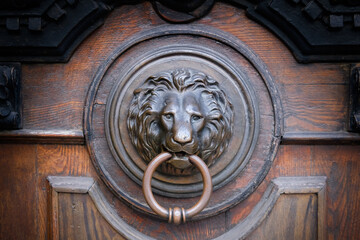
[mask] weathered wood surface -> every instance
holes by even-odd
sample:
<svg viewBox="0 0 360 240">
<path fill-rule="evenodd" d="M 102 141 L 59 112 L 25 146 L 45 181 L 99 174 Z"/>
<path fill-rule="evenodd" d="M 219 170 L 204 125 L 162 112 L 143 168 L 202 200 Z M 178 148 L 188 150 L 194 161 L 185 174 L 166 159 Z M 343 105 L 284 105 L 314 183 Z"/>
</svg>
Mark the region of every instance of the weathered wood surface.
<svg viewBox="0 0 360 240">
<path fill-rule="evenodd" d="M 326 202 L 325 195 L 326 177 L 318 177 L 280 177 L 273 180 L 260 200 L 247 217 L 227 232 L 219 236 L 216 240 L 243 239 L 250 237 L 250 239 L 268 239 L 314 239 L 325 240 L 325 208 Z M 79 237 L 86 239 L 90 239 L 95 235 L 97 240 L 99 234 L 103 234 L 103 230 L 109 224 L 116 230 L 118 234 L 128 239 L 154 239 L 144 235 L 122 220 L 107 201 L 97 185 L 92 178 L 84 177 L 66 177 L 50 176 L 48 179 L 52 190 L 51 211 L 54 217 L 50 225 L 52 229 L 56 229 L 54 233 L 53 239 L 59 239 Z M 84 222 L 93 227 L 91 230 L 97 233 L 84 233 L 84 228 L 89 228 Z M 76 204 L 74 199 L 80 198 L 83 199 L 82 203 Z M 91 201 L 84 197 L 84 194 L 89 194 Z M 95 209 L 89 214 L 86 210 L 90 208 Z M 68 201 L 69 197 L 72 201 L 71 209 Z M 104 232 L 109 236 L 109 228 Z M 95 223 L 102 222 L 104 226 Z M 108 224 L 102 221 L 104 218 Z M 96 209 L 92 208 L 95 203 Z"/>
<path fill-rule="evenodd" d="M 0 239 L 36 239 L 41 228 L 46 228 L 46 225 L 43 225 L 41 221 L 35 221 L 38 219 L 40 207 L 38 200 L 38 190 L 36 187 L 38 179 L 37 175 L 38 171 L 36 164 L 36 146 L 32 145 L 18 145 L 14 146 L 5 144 L 0 146 L 0 200 Z M 46 208 L 46 204 L 42 206 Z"/>
<path fill-rule="evenodd" d="M 279 176 L 327 176 L 327 186 L 326 217 L 325 228 L 328 239 L 356 239 L 359 235 L 360 228 L 357 215 L 360 211 L 358 203 L 360 184 L 360 149 L 356 146 L 326 146 L 322 145 L 310 146 L 302 146 L 290 145 L 282 146 L 266 179 L 254 193 L 244 201 L 230 210 L 224 213 L 206 220 L 197 221 L 178 226 L 170 225 L 163 221 L 143 215 L 127 206 L 112 195 L 97 176 L 93 168 L 85 146 L 58 145 L 35 145 L 1 144 L 0 149 L 0 161 L 1 173 L 0 177 L 1 189 L 0 218 L 2 222 L 0 232 L 1 239 L 10 239 L 14 236 L 20 239 L 46 239 L 50 231 L 49 226 L 49 208 L 48 201 L 49 195 L 46 177 L 50 175 L 67 176 L 92 176 L 100 183 L 100 189 L 122 218 L 126 222 L 139 231 L 158 239 L 206 239 L 218 236 L 235 226 L 251 212 L 254 206 L 258 203 L 270 180 Z"/>
<path fill-rule="evenodd" d="M 317 210 L 316 195 L 314 194 L 307 195 L 303 194 L 292 194 L 294 195 L 281 196 L 267 219 L 246 239 L 253 240 L 263 239 L 272 240 L 301 239 L 308 240 L 312 239 L 315 240 L 324 238 L 318 238 L 317 231 Z"/>
<path fill-rule="evenodd" d="M 318 145 L 314 146 L 306 145 L 301 146 L 287 145 L 280 148 L 278 155 L 266 179 L 267 182 L 274 177 L 281 176 L 327 176 L 327 182 L 326 193 L 327 197 L 326 212 L 326 235 L 325 239 L 356 239 L 359 235 L 359 224 L 354 213 L 360 211 L 359 205 L 355 202 L 359 199 L 359 194 L 358 190 L 360 185 L 357 181 L 359 180 L 360 158 L 360 148 L 356 146 L 330 146 Z M 233 226 L 251 212 L 253 204 L 261 196 L 259 196 L 264 190 L 266 183 L 265 181 L 257 190 L 256 192 L 243 202 L 229 211 L 227 216 L 230 221 L 230 225 Z"/>
<path fill-rule="evenodd" d="M 286 132 L 282 137 L 282 144 L 312 144 L 316 145 L 320 144 L 324 145 L 329 144 L 360 144 L 360 134 L 356 133 L 346 132 Z"/>
<path fill-rule="evenodd" d="M 85 142 L 84 136 L 82 130 L 58 130 L 54 129 L 46 130 L 38 130 L 25 129 L 21 130 L 5 131 L 0 131 L 0 143 L 38 143 L 61 144 L 84 144 Z"/>
<path fill-rule="evenodd" d="M 59 239 L 69 239 L 86 240 L 95 239 L 107 239 L 116 240 L 125 239 L 112 228 L 100 214 L 91 200 L 88 195 L 82 194 L 59 194 Z"/>
<path fill-rule="evenodd" d="M 209 15 L 193 24 L 205 24 L 233 34 L 254 50 L 267 65 L 277 84 L 284 109 L 285 119 L 285 132 L 340 132 L 346 130 L 348 98 L 348 90 L 349 64 L 321 63 L 305 64 L 301 65 L 296 62 L 288 49 L 283 45 L 281 41 L 264 28 L 246 17 L 244 11 L 222 3 L 217 3 Z M 123 6 L 114 10 L 110 16 L 106 19 L 105 24 L 82 43 L 67 64 L 22 64 L 24 107 L 24 129 L 44 129 L 82 130 L 82 109 L 88 87 L 95 73 L 104 60 L 108 58 L 119 44 L 140 31 L 149 29 L 166 23 L 153 12 L 149 3 L 134 6 Z"/>
<path fill-rule="evenodd" d="M 185 224 L 177 227 L 141 214 L 127 206 L 112 195 L 98 177 L 85 146 L 76 145 L 38 144 L 36 139 L 30 144 L 8 144 L 3 142 L 0 146 L 0 239 L 48 239 L 50 235 L 49 222 L 48 184 L 46 179 L 49 175 L 72 176 L 91 176 L 98 182 L 107 199 L 126 222 L 143 233 L 159 239 L 207 239 L 219 236 L 233 227 L 248 215 L 260 199 L 271 179 L 281 176 L 327 176 L 326 229 L 327 239 L 357 239 L 360 235 L 359 208 L 360 190 L 360 149 L 358 145 L 283 145 L 278 152 L 272 167 L 265 180 L 248 198 L 228 211 L 208 219 Z M 285 133 L 310 133 L 310 138 L 318 140 L 317 135 L 310 132 L 344 134 L 347 118 L 349 64 L 335 63 L 324 64 L 320 63 L 301 65 L 296 62 L 286 47 L 267 30 L 245 17 L 245 12 L 224 4 L 217 4 L 212 12 L 195 24 L 206 24 L 231 33 L 251 47 L 267 65 L 278 87 L 284 110 Z M 152 11 L 149 2 L 136 6 L 124 6 L 115 10 L 106 20 L 105 24 L 84 41 L 67 64 L 24 64 L 22 69 L 24 105 L 24 129 L 47 131 L 48 130 L 82 132 L 83 111 L 86 92 L 97 69 L 119 44 L 130 36 L 139 32 L 165 23 Z M 311 144 L 315 141 L 304 141 Z M 354 140 L 348 139 L 349 144 Z"/>
<path fill-rule="evenodd" d="M 248 215 L 230 230 L 217 238 L 215 240 L 240 239 L 311 239 L 325 240 L 325 227 L 324 222 L 326 218 L 325 206 L 326 204 L 326 194 L 325 190 L 326 184 L 326 177 L 319 176 L 313 177 L 310 176 L 306 177 L 280 177 L 272 180 L 261 199 Z"/>
</svg>

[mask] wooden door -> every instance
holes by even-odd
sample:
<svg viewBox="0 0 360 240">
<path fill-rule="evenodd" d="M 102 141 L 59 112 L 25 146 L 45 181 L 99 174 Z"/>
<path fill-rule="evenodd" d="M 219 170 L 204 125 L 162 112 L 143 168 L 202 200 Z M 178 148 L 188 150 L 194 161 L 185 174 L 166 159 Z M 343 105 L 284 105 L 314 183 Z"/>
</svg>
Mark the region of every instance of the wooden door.
<svg viewBox="0 0 360 240">
<path fill-rule="evenodd" d="M 22 5 L 0 4 L 3 36 L 0 40 L 1 93 L 6 92 L 6 97 L 1 96 L 0 167 L 0 239 L 355 239 L 359 238 L 360 167 L 359 100 L 359 13 L 358 4 L 336 3 L 331 11 L 327 2 L 313 1 L 307 3 L 272 1 L 257 4 L 245 1 L 130 1 L 126 4 L 119 1 L 39 1 Z M 190 208 L 199 200 L 203 190 L 202 175 L 181 160 L 192 154 L 200 156 L 209 168 L 212 179 L 213 190 L 208 203 L 202 211 L 177 225 L 154 213 L 143 196 L 141 181 L 147 165 L 161 151 L 170 151 L 173 165 L 163 164 L 155 171 L 152 190 L 160 206 Z M 196 146 L 172 152 L 175 144 L 172 135 L 189 136 Z M 10 111 L 20 117 L 15 124 L 9 117 Z M 188 106 L 195 112 L 186 120 Z M 172 125 L 167 128 L 166 121 L 173 118 Z M 171 111 L 163 106 L 174 106 Z"/>
</svg>

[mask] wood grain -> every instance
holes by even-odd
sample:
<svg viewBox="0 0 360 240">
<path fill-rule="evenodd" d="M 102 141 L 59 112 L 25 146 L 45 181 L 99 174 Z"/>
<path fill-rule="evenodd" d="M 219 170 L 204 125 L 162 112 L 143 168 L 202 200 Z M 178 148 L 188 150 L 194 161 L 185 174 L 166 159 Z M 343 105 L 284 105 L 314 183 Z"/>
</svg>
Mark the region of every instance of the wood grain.
<svg viewBox="0 0 360 240">
<path fill-rule="evenodd" d="M 310 144 L 319 145 L 319 144 L 323 145 L 332 144 L 352 144 L 352 145 L 360 143 L 360 135 L 356 133 L 342 132 L 288 132 L 283 135 L 282 140 L 282 144 L 295 144 L 299 145 Z"/>
<path fill-rule="evenodd" d="M 347 78 L 349 74 L 349 65 L 343 64 L 322 64 L 318 63 L 310 64 L 298 64 L 294 59 L 289 50 L 273 35 L 264 28 L 244 16 L 242 11 L 234 12 L 232 7 L 228 5 L 218 3 L 209 17 L 199 21 L 229 32 L 243 41 L 256 52 L 268 67 L 276 82 L 279 90 L 284 110 L 284 115 L 285 131 L 297 132 L 306 131 L 339 131 L 339 129 L 345 130 L 343 125 L 346 121 L 347 93 L 346 91 L 348 86 Z M 222 18 L 222 22 L 217 20 Z M 225 22 L 229 24 L 222 24 Z"/>
<path fill-rule="evenodd" d="M 125 239 L 113 229 L 99 213 L 95 206 L 87 194 L 68 194 L 64 193 L 59 195 L 59 239 L 77 239 L 82 240 L 89 239 L 107 239 L 116 240 Z"/>
<path fill-rule="evenodd" d="M 333 146 L 335 147 L 320 146 L 316 147 L 316 152 L 312 150 L 313 167 L 311 173 L 313 175 L 325 174 L 329 176 L 327 192 L 328 197 L 327 202 L 327 223 L 328 239 L 357 239 L 360 235 L 360 222 L 357 214 L 360 212 L 360 190 L 360 148 L 357 146 Z M 315 149 L 315 145 L 310 148 Z"/>
<path fill-rule="evenodd" d="M 247 239 L 250 235 L 250 239 L 315 239 L 325 240 L 325 229 L 324 222 L 326 213 L 323 210 L 326 204 L 325 195 L 326 177 L 280 177 L 272 180 L 270 184 L 267 188 L 260 201 L 254 207 L 249 215 L 238 223 L 232 229 L 215 239 L 217 240 L 236 239 L 240 240 Z"/>
<path fill-rule="evenodd" d="M 293 132 L 313 131 L 330 132 L 345 130 L 348 93 L 347 94 L 349 69 L 349 64 L 328 63 L 298 64 L 284 44 L 265 28 L 252 21 L 245 16 L 245 11 L 223 3 L 216 3 L 211 13 L 206 17 L 192 24 L 202 24 L 214 27 L 234 35 L 254 50 L 257 55 L 264 61 L 276 81 L 285 114 L 285 130 Z M 67 64 L 23 64 L 24 128 L 45 130 L 49 129 L 82 130 L 82 110 L 87 90 L 95 73 L 103 61 L 125 40 L 141 31 L 167 24 L 155 14 L 150 4 L 146 2 L 141 5 L 129 6 L 122 6 L 114 10 L 106 20 L 104 25 L 97 30 L 81 44 Z M 143 16 L 136 18 L 132 16 Z"/>
<path fill-rule="evenodd" d="M 301 239 L 307 240 L 314 239 L 314 240 L 319 239 L 317 233 L 317 199 L 316 194 L 311 194 L 307 195 L 303 194 L 292 194 L 280 197 L 267 219 L 246 239 L 253 240 L 261 239 L 274 240 Z"/>
<path fill-rule="evenodd" d="M 205 238 L 203 234 L 205 231 L 207 237 L 211 236 L 216 237 L 230 229 L 250 213 L 261 197 L 270 179 L 279 176 L 300 176 L 323 175 L 328 177 L 326 215 L 327 213 L 326 229 L 329 239 L 358 239 L 360 226 L 356 216 L 360 209 L 357 199 L 360 198 L 359 194 L 360 150 L 358 146 L 324 145 L 284 145 L 280 149 L 267 178 L 251 196 L 244 201 L 227 212 L 223 214 L 204 221 L 199 221 L 178 227 L 171 226 L 156 219 L 147 217 L 131 209 L 116 198 L 103 186 L 101 188 L 118 213 L 129 224 L 140 231 L 161 239 L 170 236 L 178 239 L 195 238 Z M 47 175 L 78 176 L 91 176 L 98 178 L 91 166 L 91 162 L 84 146 L 56 145 L 37 145 L 1 144 L 2 184 L 1 199 L 2 219 L 6 219 L 6 223 L 2 225 L 0 233 L 3 239 L 12 239 L 12 233 L 21 226 L 28 230 L 28 234 L 34 239 L 44 239 L 48 233 L 47 226 L 48 204 L 46 200 L 48 196 L 46 181 Z M 35 204 L 29 209 L 22 199 L 18 199 L 19 193 L 25 199 L 34 199 L 27 204 Z M 37 218 L 38 227 L 34 228 L 33 224 L 28 223 Z M 22 231 L 17 231 L 18 236 L 22 239 Z M 36 185 L 35 172 L 37 172 L 38 185 Z M 8 197 L 5 192 L 11 193 Z M 19 145 L 22 151 L 19 153 Z M 11 204 L 18 202 L 15 206 Z"/>
<path fill-rule="evenodd" d="M 258 239 L 259 236 L 267 236 L 271 239 L 325 239 L 324 230 L 325 211 L 323 211 L 326 203 L 325 198 L 325 177 L 281 177 L 273 180 L 267 189 L 262 198 L 247 217 L 228 232 L 217 237 L 216 240 L 225 239 L 245 239 L 249 234 L 251 239 Z M 98 211 L 107 222 L 123 236 L 130 239 L 151 239 L 137 231 L 121 219 L 106 200 L 99 187 L 92 178 L 78 177 L 64 177 L 50 176 L 48 179 L 53 192 L 52 203 L 53 220 L 52 225 L 53 229 L 59 229 L 57 234 L 53 235 L 55 239 L 69 238 L 68 234 L 74 236 L 81 233 L 81 225 L 85 222 L 92 220 L 90 216 L 82 216 L 82 204 L 80 207 L 80 216 L 75 216 L 79 218 L 78 229 L 73 229 L 73 222 L 69 219 L 73 218 L 76 213 L 76 205 L 72 203 L 72 211 L 69 209 L 62 209 L 63 200 L 62 196 L 69 194 L 72 201 L 79 195 L 89 194 Z M 166 234 L 166 240 L 172 234 Z M 157 235 L 156 239 L 163 238 Z M 182 238 L 181 236 L 177 236 L 176 239 Z M 88 238 L 93 235 L 87 234 Z M 279 226 L 279 221 L 283 223 Z"/>
<path fill-rule="evenodd" d="M 60 145 L 51 144 L 47 145 L 38 145 L 37 150 L 37 170 L 38 174 L 37 187 L 32 194 L 38 194 L 39 208 L 39 212 L 38 221 L 41 227 L 38 235 L 38 239 L 45 239 L 50 237 L 52 233 L 50 228 L 51 210 L 51 203 L 49 199 L 51 192 L 49 188 L 47 178 L 49 175 L 62 176 L 88 176 L 92 175 L 96 177 L 95 171 L 92 166 L 85 146 L 79 145 Z"/>
<path fill-rule="evenodd" d="M 36 190 L 37 179 L 36 156 L 36 145 L 14 145 L 2 144 L 0 147 L 0 204 L 0 239 L 36 239 L 39 230 L 42 226 L 38 221 L 34 221 L 39 215 L 39 208 L 38 194 Z"/>
<path fill-rule="evenodd" d="M 359 199 L 360 163 L 359 165 L 360 154 L 360 149 L 357 145 L 353 146 L 349 145 L 282 145 L 279 150 L 272 167 L 269 172 L 265 180 L 251 196 L 227 212 L 227 222 L 231 228 L 237 224 L 245 218 L 259 201 L 271 179 L 280 176 L 327 176 L 326 199 L 326 206 L 324 210 L 326 212 L 325 231 L 327 235 L 327 239 L 357 239 L 360 234 L 360 222 L 355 218 L 360 211 Z"/>
<path fill-rule="evenodd" d="M 81 145 L 37 144 L 41 137 L 41 132 L 47 130 L 82 132 L 83 110 L 87 90 L 97 69 L 123 41 L 143 30 L 148 30 L 156 26 L 167 25 L 151 9 L 150 3 L 146 2 L 139 5 L 122 6 L 114 10 L 106 20 L 105 24 L 84 41 L 67 64 L 23 64 L 24 127 L 32 131 L 40 130 L 31 144 L 22 144 L 23 138 L 16 144 L 9 144 L 2 140 L 0 147 L 0 239 L 49 239 L 49 191 L 46 179 L 48 175 L 69 176 L 91 176 L 99 182 L 100 187 L 115 210 L 127 223 L 139 231 L 158 239 L 207 239 L 219 236 L 233 227 L 249 215 L 254 207 L 260 200 L 271 180 L 279 176 L 327 176 L 326 222 L 325 227 L 328 239 L 358 239 L 360 235 L 359 206 L 360 192 L 360 147 L 351 137 L 345 147 L 340 139 L 347 138 L 344 134 L 347 108 L 347 94 L 349 64 L 339 63 L 325 63 L 302 64 L 297 63 L 285 45 L 266 29 L 247 18 L 244 10 L 237 9 L 227 4 L 217 3 L 209 15 L 193 24 L 208 25 L 230 33 L 252 48 L 267 66 L 276 83 L 283 106 L 285 117 L 285 133 L 304 135 L 312 133 L 312 140 L 294 142 L 301 145 L 282 145 L 266 178 L 258 188 L 246 199 L 226 212 L 208 219 L 174 227 L 155 218 L 144 215 L 129 207 L 112 194 L 101 181 L 91 162 L 87 148 Z M 309 199 L 297 197 L 291 201 L 303 210 L 307 202 L 313 204 Z M 327 140 L 321 145 L 312 145 L 327 138 L 327 133 L 340 133 L 330 145 Z M 91 210 L 86 213 L 99 228 L 103 227 L 97 215 L 93 219 Z M 74 199 L 76 209 L 85 209 L 78 204 L 86 203 L 87 208 L 88 199 Z M 72 206 L 72 202 L 68 195 L 62 197 L 65 208 Z M 99 103 L 106 104 L 106 95 L 102 95 Z M 73 212 L 63 212 L 69 218 Z M 81 229 L 84 230 L 84 223 L 79 223 Z M 301 215 L 299 210 L 299 219 L 306 219 Z M 85 221 L 83 216 L 77 220 Z M 264 229 L 258 228 L 264 235 Z"/>
<path fill-rule="evenodd" d="M 84 136 L 82 131 L 78 130 L 42 130 L 20 129 L 22 130 L 6 131 L 0 131 L 0 143 L 37 143 L 58 144 L 84 144 L 85 142 Z"/>
</svg>

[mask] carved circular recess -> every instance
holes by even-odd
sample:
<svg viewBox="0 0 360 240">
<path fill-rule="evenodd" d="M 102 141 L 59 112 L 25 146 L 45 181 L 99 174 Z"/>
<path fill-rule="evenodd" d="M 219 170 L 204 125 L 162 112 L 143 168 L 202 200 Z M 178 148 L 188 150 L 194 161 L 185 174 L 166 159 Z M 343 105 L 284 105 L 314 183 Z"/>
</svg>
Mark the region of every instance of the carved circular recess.
<svg viewBox="0 0 360 240">
<path fill-rule="evenodd" d="M 164 151 L 172 153 L 170 161 L 162 164 L 153 175 L 152 188 L 158 199 L 171 207 L 177 205 L 179 200 L 185 207 L 192 206 L 202 193 L 202 175 L 188 162 L 188 155 L 197 154 L 208 166 L 212 179 L 214 190 L 209 204 L 195 219 L 213 215 L 223 211 L 247 197 L 261 183 L 268 171 L 277 150 L 281 133 L 281 105 L 275 96 L 276 90 L 266 67 L 247 46 L 234 37 L 210 28 L 179 26 L 172 26 L 154 29 L 137 35 L 120 46 L 106 62 L 101 66 L 90 87 L 85 110 L 85 135 L 92 159 L 103 180 L 114 193 L 138 209 L 152 214 L 142 195 L 141 184 L 146 166 L 153 157 Z"/>
<path fill-rule="evenodd" d="M 116 84 L 113 88 L 108 98 L 105 116 L 105 128 L 109 145 L 117 162 L 136 183 L 141 183 L 148 161 L 163 151 L 171 150 L 166 143 L 164 148 L 156 139 L 160 134 L 151 134 L 145 128 L 155 127 L 146 125 L 145 117 L 150 118 L 148 111 L 129 124 L 129 111 L 135 112 L 131 107 L 135 104 L 138 108 L 150 107 L 146 100 L 154 102 L 161 100 L 150 99 L 155 91 L 145 94 L 155 87 L 162 91 L 180 95 L 180 89 L 169 89 L 163 90 L 160 85 L 152 86 L 143 82 L 154 82 L 156 78 L 164 79 L 168 76 L 168 81 L 179 78 L 188 81 L 192 88 L 191 79 L 195 82 L 201 80 L 213 82 L 199 91 L 195 90 L 186 90 L 190 94 L 201 95 L 203 91 L 224 92 L 223 97 L 231 99 L 232 108 L 224 109 L 223 118 L 230 118 L 223 125 L 233 125 L 226 130 L 226 126 L 221 126 L 223 121 L 211 120 L 209 114 L 205 116 L 204 131 L 200 132 L 195 145 L 207 140 L 209 145 L 188 154 L 195 154 L 198 150 L 201 157 L 214 163 L 209 166 L 213 181 L 214 189 L 217 189 L 233 179 L 246 164 L 256 143 L 259 120 L 256 100 L 252 89 L 247 82 L 245 75 L 239 71 L 226 59 L 200 43 L 196 44 L 190 40 L 180 44 L 176 42 L 167 44 L 163 47 L 152 49 L 136 56 L 137 66 L 120 73 Z M 154 192 L 167 196 L 183 197 L 200 195 L 202 191 L 201 174 L 185 169 L 172 169 L 170 164 L 163 164 L 161 170 L 157 171 L 152 182 Z M 153 142 L 161 148 L 150 147 L 154 154 L 146 159 L 146 149 L 136 148 L 130 142 L 141 142 L 148 146 Z M 138 121 L 143 121 L 137 128 L 141 127 L 141 131 L 136 130 L 135 139 L 131 139 L 131 133 L 128 125 L 134 125 Z M 133 92 L 142 91 L 138 93 L 140 99 L 135 103 Z M 162 112 L 162 107 L 153 106 L 152 111 Z M 221 136 L 225 130 L 229 132 L 229 140 Z M 210 156 L 206 158 L 201 154 L 207 150 Z M 211 147 L 217 149 L 221 148 L 221 152 L 210 151 Z M 205 96 L 198 100 L 204 102 Z M 187 105 L 191 108 L 198 104 Z M 190 96 L 184 96 L 189 102 Z M 144 112 L 147 109 L 135 109 Z M 172 101 L 178 102 L 182 99 L 176 99 Z M 202 104 L 207 106 L 212 102 Z M 219 106 L 218 108 L 226 108 L 226 106 Z M 159 114 L 153 118 L 160 118 Z M 214 101 L 219 102 L 221 98 Z M 214 115 L 222 113 L 215 112 Z M 142 103 L 144 106 L 137 106 Z"/>
</svg>

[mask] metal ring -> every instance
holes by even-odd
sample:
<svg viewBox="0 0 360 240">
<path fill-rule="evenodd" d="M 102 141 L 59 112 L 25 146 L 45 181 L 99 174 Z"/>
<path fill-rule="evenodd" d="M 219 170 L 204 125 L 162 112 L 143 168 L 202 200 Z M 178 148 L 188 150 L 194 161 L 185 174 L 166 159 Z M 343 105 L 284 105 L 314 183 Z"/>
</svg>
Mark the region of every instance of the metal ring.
<svg viewBox="0 0 360 240">
<path fill-rule="evenodd" d="M 189 161 L 197 167 L 202 175 L 204 188 L 203 187 L 203 192 L 198 202 L 192 207 L 188 209 L 181 208 L 177 207 L 167 209 L 161 206 L 155 199 L 151 189 L 151 179 L 154 172 L 159 165 L 164 162 L 171 158 L 172 154 L 167 152 L 163 152 L 157 156 L 150 162 L 145 171 L 143 178 L 143 193 L 146 201 L 152 210 L 160 216 L 166 218 L 171 222 L 178 224 L 185 222 L 187 218 L 191 218 L 203 210 L 209 201 L 211 195 L 212 189 L 212 183 L 211 176 L 209 172 L 208 168 L 204 162 L 201 158 L 195 155 L 189 155 Z"/>
</svg>

